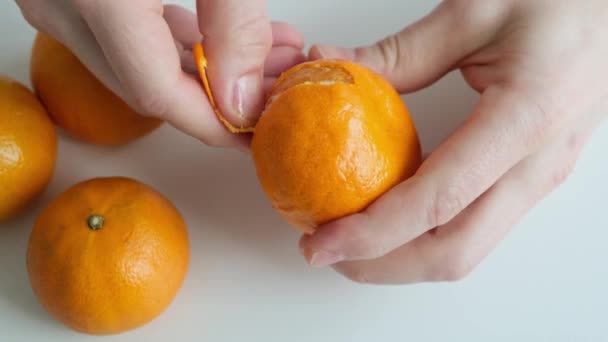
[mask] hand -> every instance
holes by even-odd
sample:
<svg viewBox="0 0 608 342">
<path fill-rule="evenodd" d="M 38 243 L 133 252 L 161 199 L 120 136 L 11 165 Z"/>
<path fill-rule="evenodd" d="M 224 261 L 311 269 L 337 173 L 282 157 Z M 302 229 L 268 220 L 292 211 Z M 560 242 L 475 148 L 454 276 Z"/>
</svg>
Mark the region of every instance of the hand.
<svg viewBox="0 0 608 342">
<path fill-rule="evenodd" d="M 608 6 L 604 0 L 571 1 L 567 0 L 516 1 L 512 0 L 446 0 L 425 18 L 400 32 L 371 46 L 349 49 L 318 45 L 311 50 L 311 58 L 349 58 L 369 66 L 387 77 L 401 93 L 412 92 L 426 87 L 453 69 L 459 69 L 470 86 L 481 94 L 479 102 L 463 125 L 436 149 L 423 163 L 416 175 L 391 190 L 362 212 L 330 223 L 318 229 L 316 233 L 302 238 L 299 245 L 308 261 L 315 266 L 332 265 L 348 278 L 361 282 L 382 283 L 404 283 L 457 280 L 468 274 L 497 244 L 517 221 L 537 202 L 564 181 L 573 168 L 581 150 L 608 108 Z"/>
<path fill-rule="evenodd" d="M 190 48 L 204 38 L 210 67 L 209 76 L 219 108 L 234 125 L 248 124 L 260 113 L 264 99 L 263 84 L 269 82 L 283 70 L 303 60 L 301 35 L 292 27 L 283 23 L 271 23 L 267 17 L 264 0 L 197 0 L 198 16 L 180 7 L 172 5 L 163 6 L 160 0 L 101 1 L 69 0 L 56 1 L 38 0 L 16 0 L 26 19 L 36 28 L 54 37 L 72 50 L 88 69 L 109 88 L 142 114 L 158 117 L 209 145 L 245 147 L 245 141 L 227 131 L 216 117 L 199 82 Z"/>
</svg>

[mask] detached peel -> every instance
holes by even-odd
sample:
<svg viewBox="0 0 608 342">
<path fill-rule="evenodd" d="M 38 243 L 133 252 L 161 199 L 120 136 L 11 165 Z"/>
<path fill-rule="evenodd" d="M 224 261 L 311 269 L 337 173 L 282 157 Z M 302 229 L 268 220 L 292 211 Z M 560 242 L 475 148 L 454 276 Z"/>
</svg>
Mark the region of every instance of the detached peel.
<svg viewBox="0 0 608 342">
<path fill-rule="evenodd" d="M 230 123 L 221 112 L 218 107 L 214 99 L 208 79 L 206 71 L 208 66 L 207 60 L 205 56 L 203 47 L 201 43 L 196 43 L 193 47 L 193 54 L 195 61 L 205 92 L 214 111 L 217 117 L 224 126 L 232 133 L 248 133 L 253 132 L 255 127 L 237 127 Z"/>
</svg>

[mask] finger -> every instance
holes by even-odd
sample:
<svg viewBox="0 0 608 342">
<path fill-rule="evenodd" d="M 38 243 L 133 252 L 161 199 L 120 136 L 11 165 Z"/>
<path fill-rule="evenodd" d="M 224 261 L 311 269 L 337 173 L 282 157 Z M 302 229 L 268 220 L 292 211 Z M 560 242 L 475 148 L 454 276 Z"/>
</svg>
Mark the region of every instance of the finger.
<svg viewBox="0 0 608 342">
<path fill-rule="evenodd" d="M 321 227 L 311 236 L 306 238 L 305 245 L 308 258 L 311 263 L 323 266 L 343 260 L 368 259 L 377 258 L 406 243 L 433 228 L 447 223 L 490 187 L 515 164 L 536 150 L 548 136 L 552 136 L 565 116 L 564 110 L 536 100 L 533 90 L 511 86 L 495 86 L 487 89 L 467 122 L 440 146 L 422 165 L 414 176 L 392 189 L 361 213 L 349 216 Z"/>
<path fill-rule="evenodd" d="M 243 142 L 224 128 L 217 119 L 197 79 L 184 73 L 181 69 L 179 57 L 169 28 L 162 15 L 162 4 L 155 2 L 80 1 L 78 9 L 90 28 L 116 76 L 124 87 L 126 93 L 130 95 L 134 107 L 143 113 L 157 116 L 169 122 L 179 129 L 213 146 L 241 146 Z"/>
<path fill-rule="evenodd" d="M 208 75 L 219 109 L 234 126 L 241 127 L 249 127 L 254 124 L 262 109 L 264 103 L 263 82 L 263 73 L 264 63 L 272 47 L 272 29 L 266 13 L 266 2 L 262 0 L 251 0 L 247 1 L 233 0 L 197 0 L 197 7 L 199 27 L 204 39 L 206 53 L 209 64 Z"/>
<path fill-rule="evenodd" d="M 170 4 L 165 6 L 163 16 L 170 28 L 174 39 L 180 42 L 187 50 L 191 50 L 191 48 L 195 43 L 199 43 L 202 39 L 202 35 L 199 30 L 198 21 L 196 14 L 185 8 L 178 5 Z M 302 34 L 291 25 L 284 22 L 271 22 L 272 36 L 272 47 L 286 46 L 301 50 L 304 45 Z"/>
<path fill-rule="evenodd" d="M 265 60 L 264 71 L 265 80 L 264 78 L 263 88 L 265 93 L 269 86 L 268 83 L 273 82 L 280 73 L 293 66 L 304 61 L 305 57 L 302 51 L 303 41 L 300 33 L 287 23 L 277 22 L 271 24 L 273 32 L 273 47 L 270 53 Z M 198 24 L 198 20 L 195 14 L 188 10 L 180 6 L 174 5 L 165 5 L 164 17 L 170 29 L 174 39 L 178 42 L 178 49 L 183 70 L 188 73 L 195 75 L 197 73 L 196 64 L 190 48 L 196 43 L 202 41 L 202 36 L 199 31 Z M 270 76 L 271 80 L 267 81 Z"/>
<path fill-rule="evenodd" d="M 305 61 L 305 57 L 301 51 L 291 47 L 283 46 L 273 48 L 273 49 L 265 62 L 265 70 L 263 84 L 264 95 L 276 80 L 279 75 L 286 70 L 296 65 Z M 180 56 L 183 70 L 188 73 L 196 75 L 197 71 L 194 58 L 191 52 L 185 50 Z"/>
<path fill-rule="evenodd" d="M 194 56 L 191 51 L 184 48 L 180 53 L 180 59 L 183 71 L 191 75 L 199 75 L 196 63 Z"/>
<path fill-rule="evenodd" d="M 196 14 L 178 5 L 165 5 L 163 16 L 171 31 L 173 38 L 181 43 L 186 50 L 191 50 L 191 48 L 195 43 L 199 43 L 202 39 L 202 35 L 199 30 L 198 25 L 198 20 Z"/>
<path fill-rule="evenodd" d="M 284 71 L 289 68 L 297 64 L 301 63 L 305 60 L 305 56 L 300 49 L 289 46 L 280 46 L 278 47 L 273 47 L 265 62 L 265 76 L 277 77 Z"/>
<path fill-rule="evenodd" d="M 288 46 L 293 47 L 300 50 L 304 47 L 304 41 L 302 35 L 296 28 L 289 24 L 284 22 L 271 22 L 272 31 L 272 35 L 273 39 L 272 45 L 276 47 L 279 46 Z"/>
<path fill-rule="evenodd" d="M 388 284 L 399 284 L 432 281 L 451 281 L 461 279 L 471 272 L 495 247 L 528 210 L 554 188 L 564 181 L 573 168 L 583 146 L 591 134 L 595 123 L 567 133 L 556 143 L 548 145 L 543 149 L 521 162 L 509 172 L 494 186 L 464 211 L 450 222 L 431 233 L 426 233 L 415 240 L 378 259 L 346 262 L 335 265 L 337 271 L 354 281 Z"/>
<path fill-rule="evenodd" d="M 275 77 L 268 77 L 264 79 L 264 85 L 263 85 L 265 93 L 266 95 L 269 92 L 276 81 L 278 79 Z"/>
<path fill-rule="evenodd" d="M 187 73 L 193 75 L 198 75 L 198 72 L 192 51 L 192 46 L 203 39 L 198 27 L 198 20 L 195 14 L 187 9 L 177 5 L 165 5 L 163 16 L 170 30 L 177 47 L 180 59 L 182 70 Z"/>
<path fill-rule="evenodd" d="M 273 36 L 273 47 L 265 62 L 264 71 L 264 75 L 275 77 L 285 70 L 295 65 L 304 61 L 305 57 L 302 51 L 303 43 L 301 34 L 290 25 L 286 23 L 278 22 L 274 22 L 271 24 Z M 190 48 L 196 43 L 202 41 L 202 36 L 199 31 L 198 24 L 198 19 L 194 13 L 178 5 L 165 5 L 164 17 L 171 31 L 173 37 L 178 43 L 178 49 L 180 56 L 182 67 L 186 72 L 194 74 L 197 72 L 195 62 Z"/>
<path fill-rule="evenodd" d="M 430 85 L 452 69 L 469 54 L 489 42 L 498 30 L 507 13 L 506 4 L 494 3 L 487 5 L 471 6 L 467 1 L 444 1 L 428 15 L 412 25 L 371 45 L 351 49 L 325 45 L 315 45 L 310 51 L 310 59 L 327 58 L 339 58 L 353 60 L 369 67 L 383 75 L 401 92 L 410 92 Z"/>
</svg>

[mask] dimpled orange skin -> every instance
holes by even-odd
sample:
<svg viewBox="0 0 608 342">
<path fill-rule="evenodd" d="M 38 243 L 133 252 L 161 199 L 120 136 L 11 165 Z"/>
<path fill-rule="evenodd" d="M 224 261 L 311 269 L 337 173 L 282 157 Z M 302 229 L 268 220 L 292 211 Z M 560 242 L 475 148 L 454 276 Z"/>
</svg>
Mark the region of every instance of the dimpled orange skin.
<svg viewBox="0 0 608 342">
<path fill-rule="evenodd" d="M 20 83 L 0 75 L 0 222 L 13 218 L 22 211 L 45 190 L 53 175 L 57 156 L 57 143 L 56 130 L 45 110 L 33 93 Z"/>
<path fill-rule="evenodd" d="M 166 198 L 148 186 L 128 178 L 111 177 L 93 179 L 77 184 L 53 200 L 38 218 L 30 237 L 27 254 L 27 268 L 32 288 L 42 304 L 54 317 L 76 331 L 97 335 L 115 334 L 142 326 L 162 313 L 172 301 L 181 286 L 186 275 L 189 259 L 189 244 L 185 224 L 180 214 Z M 103 226 L 97 230 L 90 229 L 89 218 L 93 215 L 101 215 L 104 219 Z"/>
<path fill-rule="evenodd" d="M 421 149 L 414 124 L 404 103 L 389 83 L 372 71 L 355 63 L 337 60 L 323 60 L 301 64 L 285 72 L 276 82 L 269 94 L 269 101 L 256 126 L 251 147 L 258 177 L 273 206 L 290 223 L 306 233 L 312 233 L 319 225 L 361 211 L 389 189 L 414 174 L 421 162 Z"/>
<path fill-rule="evenodd" d="M 34 42 L 31 59 L 31 80 L 35 91 L 47 109 L 54 122 L 72 137 L 88 143 L 107 146 L 117 146 L 126 144 L 148 134 L 160 126 L 162 121 L 155 118 L 142 116 L 129 107 L 126 103 L 107 88 L 66 48 L 59 42 L 44 34 L 38 33 Z"/>
</svg>

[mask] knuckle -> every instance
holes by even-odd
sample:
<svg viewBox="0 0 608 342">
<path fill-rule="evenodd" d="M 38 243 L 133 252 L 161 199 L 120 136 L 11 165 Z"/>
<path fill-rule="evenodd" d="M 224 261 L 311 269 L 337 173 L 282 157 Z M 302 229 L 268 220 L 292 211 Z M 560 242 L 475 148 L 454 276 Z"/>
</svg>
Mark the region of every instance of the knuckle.
<svg viewBox="0 0 608 342">
<path fill-rule="evenodd" d="M 555 117 L 553 114 L 548 111 L 546 106 L 538 102 L 534 102 L 530 104 L 530 115 L 526 116 L 529 118 L 529 130 L 527 136 L 528 146 L 533 147 L 537 146 L 542 141 L 546 138 L 554 125 Z"/>
<path fill-rule="evenodd" d="M 358 257 L 373 258 L 377 258 L 381 257 L 386 254 L 386 249 L 384 248 L 384 244 L 380 241 L 378 236 L 368 236 L 368 234 L 359 235 L 359 238 L 355 240 L 353 248 L 354 254 Z"/>
<path fill-rule="evenodd" d="M 543 94 L 538 91 L 524 91 L 530 87 L 525 85 L 529 82 L 524 79 L 518 79 L 512 81 L 506 92 L 511 94 L 506 98 L 516 104 L 513 109 L 517 114 L 515 126 L 521 130 L 520 137 L 523 141 L 523 145 L 528 151 L 536 149 L 540 145 L 560 127 L 566 117 L 564 112 L 557 104 L 558 101 L 551 95 Z"/>
<path fill-rule="evenodd" d="M 254 32 L 265 35 L 271 34 L 271 30 L 268 24 L 268 17 L 263 13 L 256 12 L 246 16 L 240 21 L 234 25 L 232 29 L 233 33 L 245 33 Z"/>
<path fill-rule="evenodd" d="M 334 223 L 333 231 L 336 235 L 332 237 L 348 242 L 346 254 L 353 258 L 373 259 L 381 257 L 391 250 L 395 242 L 395 236 L 388 234 L 378 234 L 378 230 L 369 229 L 370 224 L 374 224 L 370 215 L 366 210 L 362 212 L 345 218 L 344 219 Z M 366 224 L 361 224 L 364 220 Z"/>
<path fill-rule="evenodd" d="M 266 56 L 271 48 L 271 39 L 261 38 L 261 34 L 250 38 L 242 38 L 241 44 L 236 45 L 236 55 L 239 56 L 246 57 L 250 60 L 258 60 L 263 61 Z"/>
<path fill-rule="evenodd" d="M 575 167 L 575 160 L 569 160 L 563 164 L 563 165 L 552 172 L 550 180 L 550 185 L 552 189 L 564 183 L 569 177 L 572 173 Z"/>
<path fill-rule="evenodd" d="M 430 205 L 428 215 L 429 227 L 437 227 L 445 224 L 454 218 L 464 206 L 465 201 L 462 194 L 463 192 L 458 186 L 448 186 L 445 190 L 441 189 L 436 192 Z"/>
<path fill-rule="evenodd" d="M 377 46 L 378 54 L 380 55 L 382 63 L 380 72 L 383 74 L 389 74 L 397 70 L 401 62 L 402 58 L 407 58 L 407 56 L 403 56 L 404 53 L 400 51 L 400 38 L 396 35 L 391 35 L 386 38 L 380 42 Z"/>
<path fill-rule="evenodd" d="M 258 14 L 256 15 L 251 15 L 243 19 L 230 30 L 230 34 L 232 38 L 232 45 L 237 51 L 235 53 L 250 57 L 248 59 L 259 59 L 263 61 L 272 46 L 272 32 L 267 18 L 262 14 Z"/>
<path fill-rule="evenodd" d="M 401 31 L 395 34 L 386 37 L 370 47 L 358 48 L 355 51 L 356 60 L 362 59 L 372 63 L 375 70 L 381 74 L 386 75 L 399 75 L 411 68 L 424 65 L 422 58 L 424 58 L 423 51 L 420 47 L 420 39 L 417 38 L 416 27 L 408 26 Z"/>
<path fill-rule="evenodd" d="M 169 96 L 167 91 L 159 91 L 139 90 L 134 95 L 134 105 L 136 110 L 141 114 L 145 116 L 151 116 L 159 118 L 166 122 L 168 114 Z"/>
</svg>

